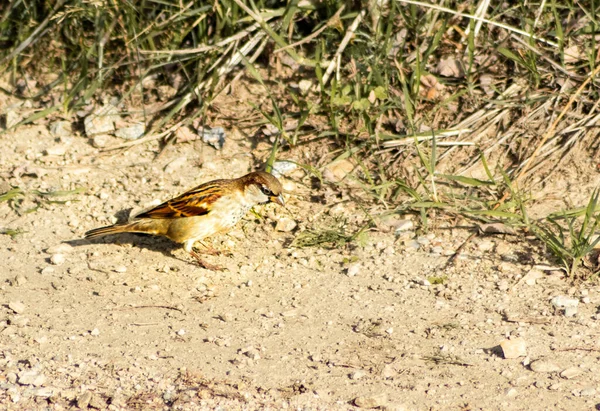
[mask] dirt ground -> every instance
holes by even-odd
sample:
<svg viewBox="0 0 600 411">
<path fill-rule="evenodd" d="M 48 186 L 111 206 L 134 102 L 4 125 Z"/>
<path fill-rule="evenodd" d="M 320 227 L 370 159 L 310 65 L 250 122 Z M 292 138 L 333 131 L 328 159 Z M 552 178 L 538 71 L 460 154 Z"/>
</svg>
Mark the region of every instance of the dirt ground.
<svg viewBox="0 0 600 411">
<path fill-rule="evenodd" d="M 466 246 L 456 264 L 447 265 L 449 257 L 471 233 L 447 223 L 437 224 L 427 233 L 417 233 L 410 216 L 399 216 L 370 231 L 364 243 L 328 248 L 294 248 L 290 243 L 301 232 L 342 220 L 358 224 L 364 215 L 344 194 L 333 185 L 314 188 L 310 177 L 298 169 L 283 179 L 287 190 L 287 210 L 271 205 L 256 210 L 227 235 L 214 239 L 214 247 L 231 250 L 231 255 L 210 256 L 206 259 L 226 268 L 218 273 L 199 268 L 178 246 L 165 239 L 135 235 L 114 236 L 92 241 L 81 240 L 86 230 L 112 223 L 130 210 L 169 198 L 208 179 L 238 177 L 261 165 L 252 142 L 234 129 L 228 130 L 226 144 L 221 152 L 199 141 L 172 145 L 157 160 L 158 145 L 139 144 L 124 152 L 101 152 L 79 133 L 59 138 L 50 134 L 48 125 L 29 125 L 0 136 L 1 193 L 18 186 L 27 193 L 21 203 L 0 202 L 1 228 L 22 231 L 15 235 L 0 235 L 0 400 L 3 409 L 209 409 L 328 409 L 447 410 L 600 409 L 599 320 L 600 289 L 595 282 L 573 284 L 548 262 L 544 250 L 533 240 L 503 236 L 477 236 Z M 559 295 L 579 301 L 575 315 L 569 316 L 550 302 Z M 86 192 L 46 198 L 35 192 L 82 189 Z M 506 359 L 500 343 L 517 345 L 518 357 Z M 557 183 L 556 199 L 565 196 L 571 185 Z M 568 178 L 568 173 L 556 173 L 556 178 Z M 71 200 L 55 204 L 46 200 Z M 297 224 L 290 232 L 290 218 Z M 111 136 L 110 145 L 121 141 Z"/>
</svg>

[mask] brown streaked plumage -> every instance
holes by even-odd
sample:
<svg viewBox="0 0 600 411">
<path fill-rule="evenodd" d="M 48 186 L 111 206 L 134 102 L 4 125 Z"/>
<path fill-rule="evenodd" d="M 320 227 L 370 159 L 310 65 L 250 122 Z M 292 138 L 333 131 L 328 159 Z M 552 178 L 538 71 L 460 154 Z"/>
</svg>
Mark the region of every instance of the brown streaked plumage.
<svg viewBox="0 0 600 411">
<path fill-rule="evenodd" d="M 207 268 L 216 269 L 201 260 L 197 252 L 192 247 L 195 242 L 231 228 L 255 205 L 264 203 L 273 202 L 284 205 L 280 181 L 269 173 L 259 171 L 250 173 L 237 179 L 224 179 L 211 181 L 200 185 L 151 209 L 136 215 L 132 221 L 94 229 L 85 233 L 85 238 L 89 239 L 117 233 L 143 233 L 164 236 L 178 243 L 182 243 L 185 250 L 198 260 L 200 264 Z"/>
</svg>

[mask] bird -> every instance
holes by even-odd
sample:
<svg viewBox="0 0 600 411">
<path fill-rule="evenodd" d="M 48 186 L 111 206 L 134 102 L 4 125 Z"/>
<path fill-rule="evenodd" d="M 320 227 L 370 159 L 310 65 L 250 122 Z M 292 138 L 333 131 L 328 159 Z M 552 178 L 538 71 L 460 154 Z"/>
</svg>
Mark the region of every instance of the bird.
<svg viewBox="0 0 600 411">
<path fill-rule="evenodd" d="M 135 216 L 128 222 L 93 229 L 85 233 L 85 239 L 91 239 L 121 233 L 142 233 L 166 237 L 175 242 L 183 244 L 184 250 L 197 260 L 199 265 L 207 269 L 216 270 L 220 268 L 205 262 L 193 247 L 195 242 L 229 230 L 253 207 L 259 204 L 275 203 L 285 207 L 282 185 L 276 177 L 264 171 L 255 171 L 235 179 L 219 179 L 204 183 Z"/>
</svg>

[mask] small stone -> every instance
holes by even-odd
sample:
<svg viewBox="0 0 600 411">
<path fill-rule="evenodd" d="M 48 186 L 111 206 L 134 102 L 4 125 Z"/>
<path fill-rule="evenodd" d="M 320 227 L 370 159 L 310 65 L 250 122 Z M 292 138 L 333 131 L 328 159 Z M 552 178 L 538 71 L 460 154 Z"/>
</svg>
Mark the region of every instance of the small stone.
<svg viewBox="0 0 600 411">
<path fill-rule="evenodd" d="M 49 275 L 55 272 L 55 269 L 49 265 L 41 270 L 41 274 L 44 275 Z"/>
<path fill-rule="evenodd" d="M 50 261 L 53 265 L 62 265 L 66 260 L 64 254 L 62 254 L 58 253 L 60 254 L 55 254 L 51 256 Z"/>
<path fill-rule="evenodd" d="M 495 246 L 494 242 L 493 242 L 489 240 L 483 240 L 477 244 L 477 246 L 480 251 L 485 252 L 491 251 L 493 250 Z"/>
<path fill-rule="evenodd" d="M 359 274 L 361 268 L 360 264 L 356 263 L 355 264 L 351 264 L 347 269 L 346 274 L 348 277 L 353 277 Z"/>
<path fill-rule="evenodd" d="M 387 401 L 387 397 L 384 393 L 379 395 L 369 396 L 359 396 L 354 399 L 354 403 L 357 407 L 362 408 L 374 408 L 383 406 Z"/>
<path fill-rule="evenodd" d="M 32 385 L 38 387 L 44 384 L 46 378 L 43 374 L 39 374 L 36 370 L 27 370 L 21 371 L 18 375 L 18 383 L 22 385 Z"/>
<path fill-rule="evenodd" d="M 513 339 L 509 339 L 505 340 L 500 343 L 505 359 L 512 359 L 521 357 L 525 357 L 527 355 L 525 339 L 521 338 L 515 338 Z"/>
<path fill-rule="evenodd" d="M 284 160 L 282 161 L 276 161 L 273 163 L 271 172 L 275 177 L 279 178 L 283 176 L 287 175 L 294 171 L 297 167 L 297 164 L 293 162 Z"/>
<path fill-rule="evenodd" d="M 72 246 L 66 243 L 62 243 L 48 248 L 47 250 L 46 248 L 46 253 L 51 254 L 65 254 L 69 253 L 73 250 Z"/>
<path fill-rule="evenodd" d="M 560 375 L 563 378 L 568 379 L 572 379 L 577 377 L 578 376 L 582 373 L 581 369 L 577 367 L 569 367 L 561 372 Z"/>
<path fill-rule="evenodd" d="M 425 236 L 419 236 L 416 240 L 418 244 L 419 244 L 422 246 L 426 246 L 430 244 L 431 243 L 430 239 Z"/>
<path fill-rule="evenodd" d="M 98 134 L 100 135 L 95 135 L 92 140 L 92 145 L 97 148 L 101 148 L 105 147 L 108 143 L 109 139 L 109 136 L 105 134 Z"/>
<path fill-rule="evenodd" d="M 547 388 L 550 390 L 555 391 L 560 389 L 561 385 L 560 383 L 555 383 L 551 385 Z"/>
<path fill-rule="evenodd" d="M 349 378 L 353 380 L 359 380 L 365 376 L 366 374 L 367 373 L 363 370 L 356 370 L 349 374 Z"/>
<path fill-rule="evenodd" d="M 302 95 L 307 95 L 309 91 L 312 86 L 312 81 L 307 79 L 302 79 L 304 80 L 300 80 L 298 84 L 299 89 Z"/>
<path fill-rule="evenodd" d="M 87 136 L 93 136 L 99 134 L 104 134 L 113 132 L 115 128 L 115 121 L 120 118 L 117 108 L 111 105 L 107 105 L 98 108 L 84 119 L 84 127 Z"/>
<path fill-rule="evenodd" d="M 5 114 L 5 129 L 8 129 L 16 125 L 21 121 L 21 117 L 13 110 L 7 110 Z"/>
<path fill-rule="evenodd" d="M 66 147 L 63 145 L 56 145 L 51 147 L 50 147 L 45 150 L 46 155 L 53 156 L 64 156 L 66 153 Z"/>
<path fill-rule="evenodd" d="M 512 387 L 509 388 L 505 390 L 505 395 L 509 397 L 515 397 L 517 394 L 518 393 L 516 389 Z"/>
<path fill-rule="evenodd" d="M 52 387 L 42 387 L 38 388 L 33 391 L 33 395 L 37 397 L 47 398 L 51 397 L 54 393 L 55 389 Z"/>
<path fill-rule="evenodd" d="M 225 143 L 226 135 L 225 130 L 221 127 L 216 127 L 212 129 L 201 127 L 198 128 L 198 133 L 202 138 L 203 141 L 218 150 L 222 149 Z"/>
<path fill-rule="evenodd" d="M 567 296 L 557 296 L 553 298 L 552 297 L 551 304 L 557 308 L 564 308 L 569 307 L 578 306 L 579 302 L 579 300 L 574 298 L 571 298 Z"/>
<path fill-rule="evenodd" d="M 297 224 L 293 219 L 285 217 L 278 219 L 275 229 L 278 231 L 283 232 L 290 232 L 296 228 Z"/>
<path fill-rule="evenodd" d="M 106 409 L 106 403 L 104 399 L 100 396 L 97 394 L 92 394 L 92 396 L 89 402 L 89 407 L 96 408 L 94 409 L 102 410 Z"/>
<path fill-rule="evenodd" d="M 539 359 L 539 360 L 532 361 L 530 365 L 530 369 L 534 372 L 541 373 L 547 373 L 558 372 L 560 369 L 557 365 L 548 360 L 543 359 Z"/>
<path fill-rule="evenodd" d="M 250 347 L 244 351 L 243 354 L 247 357 L 253 360 L 259 360 L 261 357 L 259 352 L 256 348 Z"/>
<path fill-rule="evenodd" d="M 18 315 L 14 315 L 9 320 L 11 325 L 20 328 L 26 327 L 29 322 L 29 318 L 22 316 Z"/>
<path fill-rule="evenodd" d="M 182 336 L 186 334 L 186 331 L 183 329 L 181 329 L 177 331 L 177 335 Z"/>
<path fill-rule="evenodd" d="M 497 285 L 498 290 L 503 291 L 507 291 L 509 288 L 509 283 L 507 280 L 503 279 L 498 282 Z"/>
<path fill-rule="evenodd" d="M 582 389 L 580 393 L 581 396 L 592 396 L 596 395 L 597 392 L 596 388 L 592 387 L 587 387 L 583 389 Z"/>
<path fill-rule="evenodd" d="M 126 273 L 127 271 L 127 267 L 122 265 L 121 265 L 114 268 L 114 271 L 118 273 Z"/>
<path fill-rule="evenodd" d="M 115 136 L 123 139 L 130 140 L 135 140 L 143 136 L 145 132 L 145 124 L 140 122 L 118 129 L 115 133 Z"/>
<path fill-rule="evenodd" d="M 328 164 L 323 172 L 323 177 L 327 180 L 331 182 L 339 182 L 343 180 L 348 174 L 352 172 L 354 168 L 354 164 L 348 160 L 344 159 Z"/>
<path fill-rule="evenodd" d="M 581 298 L 581 302 L 585 304 L 590 304 L 591 302 L 591 301 L 590 297 L 586 297 L 588 296 Z"/>
<path fill-rule="evenodd" d="M 14 286 L 20 286 L 24 285 L 28 281 L 26 277 L 22 274 L 18 274 L 13 280 L 11 283 Z"/>
<path fill-rule="evenodd" d="M 297 315 L 297 311 L 295 310 L 291 310 L 283 312 L 280 315 L 283 317 L 295 317 Z"/>
<path fill-rule="evenodd" d="M 70 122 L 68 121 L 56 121 L 51 124 L 49 129 L 51 134 L 57 137 L 67 137 L 71 135 L 72 135 L 72 127 Z"/>
<path fill-rule="evenodd" d="M 544 273 L 536 269 L 531 269 L 523 278 L 523 280 L 527 285 L 532 286 L 536 284 L 536 281 L 544 276 Z"/>
<path fill-rule="evenodd" d="M 566 307 L 564 313 L 565 317 L 573 317 L 577 314 L 578 310 L 578 307 L 576 306 L 568 306 L 570 307 Z"/>
<path fill-rule="evenodd" d="M 77 399 L 77 407 L 81 409 L 85 409 L 89 407 L 88 406 L 90 402 L 92 397 L 92 393 L 89 391 L 85 391 L 84 393 L 80 395 Z"/>
<path fill-rule="evenodd" d="M 90 335 L 95 336 L 101 335 L 100 334 L 100 332 L 98 328 L 94 328 L 94 329 L 90 331 Z"/>
<path fill-rule="evenodd" d="M 395 229 L 395 235 L 400 235 L 400 233 L 412 230 L 414 228 L 414 224 L 412 220 L 406 219 L 402 220 L 400 220 L 396 222 Z"/>
<path fill-rule="evenodd" d="M 8 307 L 12 310 L 17 314 L 22 314 L 25 310 L 25 304 L 21 303 L 23 302 L 13 301 L 15 302 L 9 302 Z"/>
</svg>

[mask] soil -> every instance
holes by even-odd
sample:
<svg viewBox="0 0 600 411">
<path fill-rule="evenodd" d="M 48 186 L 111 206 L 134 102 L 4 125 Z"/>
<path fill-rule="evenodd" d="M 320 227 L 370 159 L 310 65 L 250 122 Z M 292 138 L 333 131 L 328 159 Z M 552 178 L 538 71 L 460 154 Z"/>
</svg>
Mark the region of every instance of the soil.
<svg viewBox="0 0 600 411">
<path fill-rule="evenodd" d="M 594 282 L 573 283 L 547 259 L 546 251 L 533 239 L 504 235 L 474 236 L 453 263 L 449 258 L 470 236 L 469 224 L 437 223 L 426 232 L 415 232 L 420 223 L 410 215 L 384 220 L 357 243 L 303 248 L 292 246 L 293 239 L 307 230 L 360 225 L 365 219 L 362 209 L 348 199 L 361 188 L 327 183 L 320 187 L 300 168 L 282 179 L 288 191 L 286 210 L 273 205 L 258 208 L 228 234 L 214 239 L 210 245 L 231 252 L 205 258 L 226 269 L 217 273 L 200 268 L 179 246 L 163 238 L 125 234 L 93 241 L 81 240 L 85 231 L 125 218 L 129 210 L 161 201 L 211 179 L 237 177 L 257 168 L 266 156 L 235 128 L 227 130 L 226 145 L 219 151 L 199 141 L 171 145 L 157 159 L 158 143 L 138 144 L 125 151 L 101 151 L 79 132 L 61 138 L 51 135 L 47 124 L 24 126 L 0 136 L 1 193 L 17 186 L 27 194 L 0 204 L 2 227 L 20 232 L 0 236 L 0 400 L 3 409 L 217 409 L 340 409 L 376 408 L 392 410 L 594 409 L 600 407 L 599 286 Z M 559 295 L 579 301 L 576 314 L 570 317 L 550 302 Z M 524 344 L 517 358 L 507 358 L 500 344 Z M 58 196 L 36 194 L 81 188 L 86 191 Z M 289 219 L 298 224 L 290 232 Z M 122 141 L 112 136 L 108 145 Z M 556 184 L 568 191 L 570 184 Z"/>
</svg>

